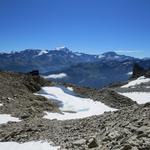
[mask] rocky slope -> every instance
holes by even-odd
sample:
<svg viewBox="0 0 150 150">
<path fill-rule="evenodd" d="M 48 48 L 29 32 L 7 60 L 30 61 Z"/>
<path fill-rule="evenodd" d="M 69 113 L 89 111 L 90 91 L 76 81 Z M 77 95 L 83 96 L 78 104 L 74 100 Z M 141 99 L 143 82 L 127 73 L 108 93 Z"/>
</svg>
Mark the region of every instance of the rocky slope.
<svg viewBox="0 0 150 150">
<path fill-rule="evenodd" d="M 12 141 L 23 142 L 33 140 L 44 140 L 46 139 L 52 141 L 57 145 L 61 145 L 61 149 L 65 148 L 66 149 L 89 149 L 91 148 L 105 150 L 129 150 L 134 149 L 145 150 L 149 150 L 150 146 L 150 103 L 142 106 L 137 107 L 131 107 L 112 113 L 107 113 L 100 116 L 96 116 L 84 119 L 79 120 L 59 121 L 53 120 L 51 121 L 43 119 L 38 118 L 34 118 L 31 120 L 23 121 L 19 123 L 12 123 L 5 125 L 1 126 L 0 137 L 2 141 Z"/>
<path fill-rule="evenodd" d="M 44 111 L 56 112 L 60 112 L 60 111 L 57 105 L 53 100 L 49 100 L 41 96 L 34 95 L 33 93 L 37 92 L 42 86 L 56 86 L 57 83 L 47 81 L 37 76 L 22 74 L 4 72 L 0 72 L 0 103 L 4 104 L 0 108 L 0 115 L 5 113 L 13 115 L 12 116 L 20 118 L 21 122 L 9 122 L 6 124 L 0 124 L 0 142 L 12 141 L 21 142 L 33 141 L 46 140 L 50 143 L 60 146 L 60 149 L 81 150 L 85 149 L 106 150 L 150 150 L 150 103 L 145 104 L 141 105 L 134 102 L 130 99 L 116 93 L 112 88 L 99 90 L 87 88 L 83 88 L 65 84 L 66 88 L 72 86 L 77 95 L 89 97 L 96 101 L 100 101 L 112 107 L 118 108 L 118 110 L 113 112 L 107 112 L 101 115 L 88 117 L 89 118 L 62 121 L 43 119 Z"/>
<path fill-rule="evenodd" d="M 37 96 L 33 94 L 35 92 L 40 90 L 41 86 L 47 85 L 51 85 L 51 83 L 44 80 L 38 76 L 34 76 L 30 75 L 15 73 L 4 72 L 0 72 L 0 103 L 4 105 L 0 107 L 0 112 L 3 113 L 12 114 L 12 116 L 16 116 L 20 118 L 20 119 L 24 119 L 30 117 L 32 118 L 34 116 L 40 116 L 42 115 L 44 110 L 48 110 L 52 111 L 56 109 L 55 105 L 43 97 Z"/>
</svg>

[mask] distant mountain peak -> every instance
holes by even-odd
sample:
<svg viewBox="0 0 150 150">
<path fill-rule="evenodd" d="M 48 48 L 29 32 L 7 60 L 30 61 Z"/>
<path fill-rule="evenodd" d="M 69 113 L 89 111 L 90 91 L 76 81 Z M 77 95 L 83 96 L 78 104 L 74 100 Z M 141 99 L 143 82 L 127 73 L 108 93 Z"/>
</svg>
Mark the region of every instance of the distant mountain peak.
<svg viewBox="0 0 150 150">
<path fill-rule="evenodd" d="M 120 61 L 131 60 L 136 59 L 136 58 L 129 56 L 117 54 L 117 53 L 113 51 L 108 51 L 110 52 L 106 52 L 101 55 L 102 57 L 103 55 L 102 59 L 109 60 L 115 60 Z"/>
<path fill-rule="evenodd" d="M 69 50 L 66 46 L 62 46 L 61 47 L 57 47 L 54 49 L 58 51 Z"/>
<path fill-rule="evenodd" d="M 101 55 L 108 57 L 113 57 L 119 55 L 117 53 L 113 51 L 108 51 L 110 52 L 106 52 Z"/>
</svg>

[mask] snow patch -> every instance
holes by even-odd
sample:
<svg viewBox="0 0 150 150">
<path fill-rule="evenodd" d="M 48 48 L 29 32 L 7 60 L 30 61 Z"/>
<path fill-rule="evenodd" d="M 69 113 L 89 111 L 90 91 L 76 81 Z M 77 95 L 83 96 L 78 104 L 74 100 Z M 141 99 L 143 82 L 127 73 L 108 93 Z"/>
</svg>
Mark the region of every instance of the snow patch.
<svg viewBox="0 0 150 150">
<path fill-rule="evenodd" d="M 0 150 L 56 150 L 60 147 L 53 146 L 48 143 L 49 142 L 45 142 L 37 141 L 39 142 L 32 141 L 30 142 L 23 143 L 11 142 L 0 142 Z"/>
<path fill-rule="evenodd" d="M 44 54 L 47 54 L 49 52 L 47 50 L 43 50 L 39 52 L 38 56 L 40 56 Z"/>
<path fill-rule="evenodd" d="M 143 76 L 140 77 L 135 80 L 131 81 L 127 84 L 123 86 L 120 87 L 124 88 L 128 88 L 133 86 L 140 85 L 140 84 L 150 82 L 150 78 L 146 78 Z"/>
<path fill-rule="evenodd" d="M 0 106 L 2 106 L 4 105 L 0 103 Z"/>
<path fill-rule="evenodd" d="M 48 78 L 55 79 L 59 79 L 67 77 L 67 74 L 63 73 L 58 73 L 60 74 L 53 74 L 46 76 L 42 76 L 46 79 L 50 79 Z"/>
<path fill-rule="evenodd" d="M 80 56 L 82 55 L 82 53 L 76 52 L 75 51 L 75 55 Z"/>
<path fill-rule="evenodd" d="M 105 57 L 103 55 L 99 55 L 97 56 L 99 59 Z"/>
<path fill-rule="evenodd" d="M 0 114 L 0 124 L 4 124 L 10 121 L 13 122 L 19 122 L 22 121 L 17 118 L 10 116 L 12 115 L 4 114 Z"/>
<path fill-rule="evenodd" d="M 133 73 L 134 72 L 128 72 L 127 75 L 131 76 Z"/>
<path fill-rule="evenodd" d="M 116 59 L 120 58 L 120 56 L 114 56 L 115 60 Z"/>
<path fill-rule="evenodd" d="M 65 46 L 60 46 L 62 47 L 57 47 L 54 49 L 58 51 L 66 48 Z"/>
<path fill-rule="evenodd" d="M 53 86 L 55 87 L 43 87 L 37 94 L 45 97 L 49 99 L 53 99 L 54 100 L 60 104 L 60 109 L 62 112 L 61 114 L 59 113 L 44 112 L 47 114 L 44 117 L 44 118 L 49 119 L 56 119 L 61 120 L 76 119 L 83 118 L 95 115 L 99 115 L 102 114 L 107 111 L 112 111 L 117 110 L 112 108 L 111 108 L 100 102 L 94 101 L 91 99 L 78 97 L 72 90 L 71 88 L 59 87 Z"/>
<path fill-rule="evenodd" d="M 130 92 L 126 93 L 118 93 L 129 98 L 133 100 L 134 101 L 135 101 L 139 104 L 143 104 L 149 102 L 150 102 L 150 92 Z"/>
<path fill-rule="evenodd" d="M 67 87 L 68 90 L 73 91 L 73 88 L 71 87 Z"/>
</svg>

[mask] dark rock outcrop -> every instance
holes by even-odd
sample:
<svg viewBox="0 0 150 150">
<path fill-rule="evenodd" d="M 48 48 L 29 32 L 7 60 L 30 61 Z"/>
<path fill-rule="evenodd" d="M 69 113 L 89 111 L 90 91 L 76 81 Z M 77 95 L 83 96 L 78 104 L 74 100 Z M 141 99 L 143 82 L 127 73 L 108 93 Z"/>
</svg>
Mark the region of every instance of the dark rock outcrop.
<svg viewBox="0 0 150 150">
<path fill-rule="evenodd" d="M 150 67 L 149 69 L 145 69 L 138 64 L 136 62 L 133 66 L 133 73 L 131 78 L 134 79 L 139 78 L 137 77 L 144 76 L 150 78 Z"/>
<path fill-rule="evenodd" d="M 27 74 L 29 74 L 39 76 L 39 70 L 32 70 L 32 71 Z"/>
<path fill-rule="evenodd" d="M 134 78 L 132 79 L 137 78 L 144 75 L 145 73 L 145 72 L 144 68 L 140 66 L 136 63 L 133 65 L 133 73 L 131 78 Z"/>
</svg>

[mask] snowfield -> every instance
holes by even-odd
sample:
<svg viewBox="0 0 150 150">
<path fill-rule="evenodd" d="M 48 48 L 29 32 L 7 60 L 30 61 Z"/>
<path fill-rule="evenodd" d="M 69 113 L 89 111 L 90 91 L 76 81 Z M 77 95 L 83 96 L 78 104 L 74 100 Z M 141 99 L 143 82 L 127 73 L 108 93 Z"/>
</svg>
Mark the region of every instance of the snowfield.
<svg viewBox="0 0 150 150">
<path fill-rule="evenodd" d="M 58 73 L 60 74 L 52 74 L 47 76 L 43 76 L 43 78 L 48 79 L 59 79 L 67 77 L 67 74 L 63 73 Z"/>
<path fill-rule="evenodd" d="M 150 82 L 150 78 L 146 78 L 143 76 L 140 77 L 135 80 L 131 81 L 127 84 L 123 86 L 120 86 L 123 88 L 127 88 L 131 87 L 142 84 L 143 83 L 145 83 Z"/>
<path fill-rule="evenodd" d="M 96 115 L 102 114 L 106 111 L 112 111 L 117 110 L 107 106 L 100 102 L 93 101 L 92 99 L 84 98 L 82 98 L 78 96 L 74 93 L 72 88 L 68 87 L 69 88 L 53 86 L 55 87 L 44 87 L 36 94 L 39 95 L 46 97 L 46 98 L 55 100 L 59 105 L 62 112 L 63 113 L 57 113 L 45 112 L 46 114 L 44 117 L 44 118 L 49 119 L 66 120 L 71 119 L 77 119 L 91 116 Z"/>
<path fill-rule="evenodd" d="M 118 93 L 129 98 L 133 100 L 134 101 L 135 101 L 139 104 L 143 104 L 149 102 L 150 102 L 150 92 L 127 92 L 123 93 Z M 150 82 L 150 78 L 146 78 L 143 76 L 140 77 L 135 80 L 131 81 L 127 84 L 123 86 L 120 87 L 122 88 L 135 88 L 136 86 L 137 85 L 138 85 Z M 145 87 L 148 88 L 149 88 L 149 86 Z"/>
<path fill-rule="evenodd" d="M 0 124 L 4 124 L 10 121 L 13 122 L 17 122 L 22 121 L 17 118 L 10 116 L 12 115 L 4 114 L 0 114 Z M 1 147 L 0 149 L 1 150 Z"/>
<path fill-rule="evenodd" d="M 0 103 L 0 106 L 2 106 L 4 105 Z"/>
<path fill-rule="evenodd" d="M 40 141 L 36 142 L 32 141 L 33 142 L 20 143 L 22 144 L 15 142 L 0 142 L 0 150 L 56 150 L 60 147 L 57 147 L 49 145 L 50 144 L 46 142 L 42 142 Z"/>
<path fill-rule="evenodd" d="M 133 100 L 134 101 L 135 101 L 139 104 L 143 104 L 149 102 L 150 102 L 150 92 L 130 92 L 126 93 L 118 93 L 125 96 Z"/>
</svg>

